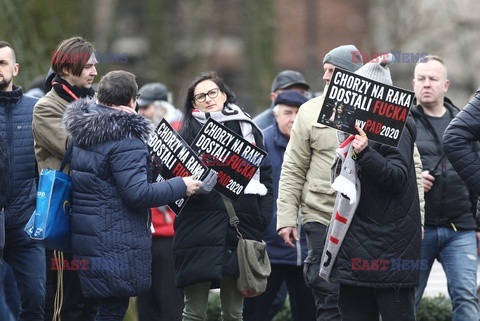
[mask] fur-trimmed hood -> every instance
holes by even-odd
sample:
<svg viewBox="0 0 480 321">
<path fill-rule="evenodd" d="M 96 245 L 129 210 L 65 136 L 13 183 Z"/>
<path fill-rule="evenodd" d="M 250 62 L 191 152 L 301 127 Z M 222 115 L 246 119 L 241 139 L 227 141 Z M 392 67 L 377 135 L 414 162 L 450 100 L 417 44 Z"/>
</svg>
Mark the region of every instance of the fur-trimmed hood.
<svg viewBox="0 0 480 321">
<path fill-rule="evenodd" d="M 120 110 L 97 104 L 93 99 L 81 99 L 72 103 L 66 110 L 63 119 L 63 123 L 67 132 L 71 135 L 77 145 L 82 146 L 90 146 L 110 141 L 133 137 L 137 137 L 146 143 L 148 141 L 154 130 L 153 126 L 149 120 L 142 116 L 135 113 L 128 113 Z"/>
</svg>

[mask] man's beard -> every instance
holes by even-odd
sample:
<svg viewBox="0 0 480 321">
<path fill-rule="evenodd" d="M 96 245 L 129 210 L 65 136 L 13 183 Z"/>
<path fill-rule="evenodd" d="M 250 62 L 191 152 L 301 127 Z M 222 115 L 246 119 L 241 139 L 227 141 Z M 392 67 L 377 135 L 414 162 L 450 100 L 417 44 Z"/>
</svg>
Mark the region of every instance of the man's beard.
<svg viewBox="0 0 480 321">
<path fill-rule="evenodd" d="M 0 82 L 0 91 L 4 91 L 8 88 L 12 81 L 12 79 L 7 79 L 3 78 Z"/>
</svg>

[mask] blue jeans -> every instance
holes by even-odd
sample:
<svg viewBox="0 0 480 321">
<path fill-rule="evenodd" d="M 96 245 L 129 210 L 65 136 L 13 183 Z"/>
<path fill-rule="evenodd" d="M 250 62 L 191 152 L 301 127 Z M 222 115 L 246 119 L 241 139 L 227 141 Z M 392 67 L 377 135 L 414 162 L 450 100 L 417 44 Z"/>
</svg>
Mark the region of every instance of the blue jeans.
<svg viewBox="0 0 480 321">
<path fill-rule="evenodd" d="M 0 320 L 11 321 L 16 321 L 18 315 L 20 310 L 20 296 L 16 282 L 11 267 L 4 261 L 0 269 Z"/>
<path fill-rule="evenodd" d="M 453 311 L 453 321 L 458 321 L 479 320 L 479 314 L 478 301 L 476 293 L 477 281 L 477 242 L 474 230 L 455 232 L 453 229 L 444 227 L 425 227 L 424 238 L 422 242 L 422 259 L 427 261 L 428 268 L 420 271 L 420 284 L 415 290 L 415 298 L 417 312 L 435 258 L 441 263 L 446 275 L 447 279 L 448 292 L 452 301 Z"/>
<path fill-rule="evenodd" d="M 44 321 L 45 290 L 46 274 L 45 251 L 43 246 L 32 241 L 23 230 L 23 226 L 16 228 L 10 228 L 5 230 L 5 238 L 4 259 L 12 268 L 20 295 L 21 306 L 18 321 Z"/>
</svg>

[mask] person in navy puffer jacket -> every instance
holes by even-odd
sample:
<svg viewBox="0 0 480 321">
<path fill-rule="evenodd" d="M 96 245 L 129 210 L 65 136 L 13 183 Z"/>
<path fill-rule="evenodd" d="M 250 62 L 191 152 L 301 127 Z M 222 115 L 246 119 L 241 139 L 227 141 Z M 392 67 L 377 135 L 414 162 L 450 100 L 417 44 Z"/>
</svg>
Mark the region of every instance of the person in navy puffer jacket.
<svg viewBox="0 0 480 321">
<path fill-rule="evenodd" d="M 450 123 L 445 132 L 443 138 L 443 146 L 445 154 L 459 175 L 467 184 L 475 194 L 480 195 L 480 159 L 478 151 L 472 147 L 473 143 L 480 141 L 480 88 L 478 88 L 474 96 L 471 100 L 456 116 Z"/>
<path fill-rule="evenodd" d="M 273 112 L 275 119 L 275 123 L 263 130 L 266 151 L 268 152 L 268 159 L 271 163 L 272 168 L 273 196 L 273 216 L 262 237 L 266 243 L 272 271 L 268 279 L 266 291 L 262 294 L 253 298 L 245 298 L 244 303 L 244 312 L 243 316 L 245 321 L 268 320 L 272 317 L 269 312 L 284 281 L 287 286 L 292 315 L 292 320 L 315 321 L 316 309 L 312 291 L 305 283 L 303 273 L 304 261 L 307 255 L 306 235 L 301 228 L 301 222 L 298 226 L 300 239 L 296 241 L 294 248 L 288 246 L 277 233 L 277 208 L 278 186 L 284 155 L 290 136 L 292 126 L 298 112 L 299 107 L 309 99 L 303 94 L 294 90 L 288 90 L 278 94 L 274 102 Z M 300 212 L 298 218 L 300 221 Z"/>
<path fill-rule="evenodd" d="M 22 88 L 17 86 L 13 85 L 13 78 L 18 75 L 19 65 L 16 61 L 14 49 L 6 42 L 0 40 L 0 135 L 5 142 L 10 168 L 8 174 L 10 182 L 5 194 L 0 197 L 5 199 L 4 208 L 0 213 L 0 222 L 5 222 L 5 232 L 3 236 L 3 224 L 0 224 L 0 244 L 4 238 L 3 258 L 12 267 L 20 294 L 21 308 L 18 320 L 43 320 L 44 316 L 45 286 L 46 268 L 44 247 L 28 238 L 23 229 L 35 209 L 37 169 L 34 151 L 34 142 L 32 130 L 32 121 L 33 109 L 37 99 L 23 94 Z"/>
<path fill-rule="evenodd" d="M 100 80 L 98 91 L 98 103 L 87 99 L 78 100 L 68 107 L 64 116 L 64 126 L 75 143 L 71 163 L 73 187 L 72 224 L 72 248 L 74 259 L 84 263 L 79 271 L 80 283 L 85 297 L 94 299 L 97 303 L 97 315 L 95 320 L 122 320 L 128 307 L 129 298 L 149 290 L 151 279 L 151 238 L 149 208 L 165 205 L 195 192 L 202 183 L 190 177 L 174 178 L 164 182 L 149 183 L 151 162 L 146 143 L 153 131 L 153 127 L 148 120 L 134 111 L 138 88 L 133 74 L 123 71 L 111 71 Z"/>
</svg>

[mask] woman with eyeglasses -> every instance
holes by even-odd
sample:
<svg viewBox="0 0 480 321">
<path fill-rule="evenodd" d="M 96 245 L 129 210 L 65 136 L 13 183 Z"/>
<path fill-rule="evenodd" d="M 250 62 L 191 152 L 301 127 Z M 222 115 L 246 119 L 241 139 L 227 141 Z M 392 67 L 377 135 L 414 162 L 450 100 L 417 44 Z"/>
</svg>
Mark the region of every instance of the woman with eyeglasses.
<svg viewBox="0 0 480 321">
<path fill-rule="evenodd" d="M 175 221 L 174 247 L 175 259 L 176 283 L 178 287 L 183 288 L 185 307 L 183 313 L 183 320 L 202 320 L 206 318 L 209 289 L 220 288 L 220 294 L 223 320 L 242 320 L 243 296 L 236 290 L 236 279 L 239 273 L 236 249 L 238 240 L 235 229 L 229 224 L 229 217 L 221 196 L 217 191 L 213 190 L 207 194 L 192 196 Z M 188 86 L 184 106 L 184 122 L 180 134 L 188 144 L 191 144 L 206 121 L 210 117 L 224 125 L 260 148 L 264 150 L 264 145 L 262 133 L 247 114 L 235 104 L 235 95 L 218 74 L 212 71 L 199 74 Z M 240 221 L 240 231 L 244 238 L 261 240 L 263 231 L 271 218 L 273 202 L 272 193 L 271 169 L 265 160 L 259 170 L 258 178 L 253 178 L 234 206 L 236 214 Z"/>
</svg>

